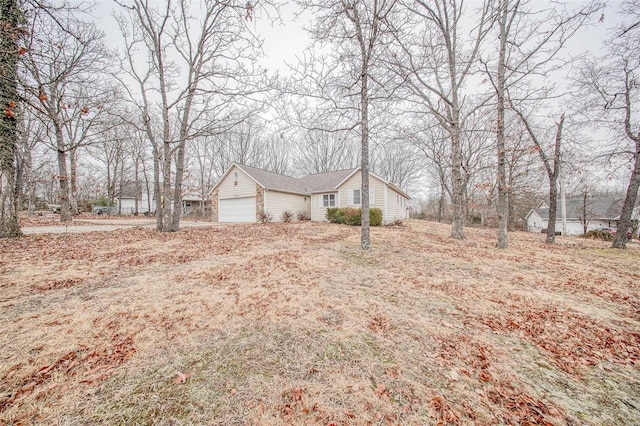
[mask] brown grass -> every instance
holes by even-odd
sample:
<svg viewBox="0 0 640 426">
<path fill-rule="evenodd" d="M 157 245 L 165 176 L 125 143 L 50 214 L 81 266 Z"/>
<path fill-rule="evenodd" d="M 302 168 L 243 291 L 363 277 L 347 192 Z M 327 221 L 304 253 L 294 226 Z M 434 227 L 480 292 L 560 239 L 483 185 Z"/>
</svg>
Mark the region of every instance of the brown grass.
<svg viewBox="0 0 640 426">
<path fill-rule="evenodd" d="M 635 425 L 640 417 L 640 248 L 634 243 L 627 251 L 610 250 L 607 243 L 562 237 L 554 247 L 545 245 L 540 234 L 512 233 L 508 252 L 495 249 L 495 231 L 468 229 L 464 243 L 448 238 L 449 226 L 408 220 L 403 227 L 372 229 L 373 249 L 364 253 L 359 247 L 359 228 L 318 223 L 266 224 L 184 230 L 172 235 L 141 229 L 66 235 L 34 235 L 0 244 L 0 424 L 51 424 L 74 425 L 115 424 L 385 425 L 464 424 Z"/>
</svg>

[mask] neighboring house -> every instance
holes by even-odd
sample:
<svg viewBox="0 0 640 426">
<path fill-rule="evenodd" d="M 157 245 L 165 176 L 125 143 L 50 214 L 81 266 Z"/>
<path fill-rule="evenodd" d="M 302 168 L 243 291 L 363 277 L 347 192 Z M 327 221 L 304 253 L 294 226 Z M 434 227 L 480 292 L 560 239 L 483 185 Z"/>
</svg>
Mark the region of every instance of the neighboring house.
<svg viewBox="0 0 640 426">
<path fill-rule="evenodd" d="M 210 201 L 202 198 L 196 194 L 186 194 L 182 196 L 183 210 L 183 214 L 186 216 L 203 216 L 207 214 L 210 209 Z"/>
<path fill-rule="evenodd" d="M 149 211 L 149 205 L 153 210 L 153 199 L 150 204 L 145 191 L 142 190 L 142 183 L 136 190 L 136 186 L 135 182 L 129 182 L 124 184 L 120 193 L 116 197 L 117 211 L 124 215 L 133 214 L 141 214 Z"/>
<path fill-rule="evenodd" d="M 588 231 L 600 228 L 617 228 L 617 225 L 624 200 L 625 199 L 617 197 L 589 198 L 585 201 L 582 197 L 566 199 L 566 216 L 567 230 L 566 235 L 583 235 L 585 223 Z M 548 206 L 542 204 L 542 206 L 532 210 L 526 215 L 527 229 L 531 232 L 541 232 L 548 228 L 549 210 Z M 557 203 L 556 223 L 555 228 L 556 232 L 563 232 L 562 219 L 562 209 L 561 202 L 559 199 Z M 637 206 L 631 220 L 635 222 L 636 227 L 640 210 Z"/>
<path fill-rule="evenodd" d="M 244 165 L 233 163 L 216 184 L 211 193 L 212 220 L 222 222 L 256 222 L 266 215 L 270 216 L 273 221 L 281 221 L 284 211 L 296 214 L 303 212 L 314 221 L 325 221 L 327 208 L 334 207 L 350 207 L 359 208 L 361 204 L 361 173 L 359 168 L 309 175 L 299 178 L 295 178 Z M 370 206 L 379 208 L 383 214 L 383 223 L 388 223 L 398 219 L 407 219 L 408 210 L 407 201 L 411 198 L 396 186 L 370 172 Z"/>
</svg>

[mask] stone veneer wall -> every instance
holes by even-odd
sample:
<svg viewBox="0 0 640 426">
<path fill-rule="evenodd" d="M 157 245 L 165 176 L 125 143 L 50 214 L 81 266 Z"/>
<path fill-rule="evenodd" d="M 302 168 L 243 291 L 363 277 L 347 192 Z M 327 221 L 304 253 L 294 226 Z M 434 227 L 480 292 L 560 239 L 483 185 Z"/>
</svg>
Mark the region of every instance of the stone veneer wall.
<svg viewBox="0 0 640 426">
<path fill-rule="evenodd" d="M 256 221 L 259 222 L 261 221 L 261 218 L 264 213 L 264 189 L 260 185 L 256 185 Z"/>
<path fill-rule="evenodd" d="M 215 188 L 211 195 L 211 220 L 214 222 L 218 222 L 218 188 Z"/>
</svg>

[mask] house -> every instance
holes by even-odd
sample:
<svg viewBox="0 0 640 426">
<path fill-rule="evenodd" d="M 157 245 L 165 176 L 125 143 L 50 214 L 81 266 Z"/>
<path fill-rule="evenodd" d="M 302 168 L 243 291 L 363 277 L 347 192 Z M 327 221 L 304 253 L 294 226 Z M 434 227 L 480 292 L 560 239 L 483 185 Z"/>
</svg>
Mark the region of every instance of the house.
<svg viewBox="0 0 640 426">
<path fill-rule="evenodd" d="M 610 197 L 588 198 L 579 197 L 575 198 L 566 199 L 566 220 L 567 226 L 566 235 L 583 235 L 585 224 L 588 231 L 600 228 L 617 228 L 617 226 L 624 199 L 619 197 Z M 532 210 L 526 215 L 527 229 L 531 232 L 543 232 L 548 228 L 549 208 L 545 205 Z M 557 201 L 557 215 L 555 228 L 556 232 L 563 232 L 562 219 L 562 213 L 561 200 Z M 636 207 L 632 216 L 632 220 L 637 224 L 640 209 Z"/>
<path fill-rule="evenodd" d="M 295 178 L 240 164 L 234 162 L 227 170 L 213 188 L 211 194 L 212 220 L 222 222 L 256 222 L 267 215 L 274 221 L 282 221 L 284 211 L 296 214 L 303 212 L 314 221 L 326 221 L 326 210 L 331 207 L 350 207 L 359 208 L 361 204 L 361 172 L 359 168 L 308 175 L 301 178 Z M 409 196 L 396 186 L 370 172 L 370 206 L 379 208 L 383 214 L 383 224 L 399 219 L 407 218 Z"/>
<path fill-rule="evenodd" d="M 210 201 L 194 193 L 186 193 L 182 196 L 183 212 L 184 216 L 205 216 L 208 212 L 210 208 Z"/>
<path fill-rule="evenodd" d="M 149 212 L 150 208 L 153 209 L 153 200 L 150 200 L 145 191 L 142 190 L 142 184 L 135 185 L 137 184 L 134 182 L 127 182 L 123 184 L 120 192 L 116 195 L 117 213 L 125 215 L 143 213 Z"/>
</svg>

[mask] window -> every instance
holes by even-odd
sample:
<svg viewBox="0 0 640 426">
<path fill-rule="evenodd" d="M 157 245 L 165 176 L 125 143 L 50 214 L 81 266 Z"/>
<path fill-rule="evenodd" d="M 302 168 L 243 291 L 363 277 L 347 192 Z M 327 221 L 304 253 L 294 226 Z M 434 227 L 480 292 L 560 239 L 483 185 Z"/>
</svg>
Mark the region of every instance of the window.
<svg viewBox="0 0 640 426">
<path fill-rule="evenodd" d="M 322 197 L 322 206 L 325 207 L 335 207 L 336 205 L 336 195 L 334 194 L 323 194 Z"/>
<path fill-rule="evenodd" d="M 348 191 L 348 205 L 362 205 L 362 194 L 361 189 L 352 189 Z M 375 189 L 370 187 L 369 194 L 369 204 L 371 205 L 375 204 Z"/>
<path fill-rule="evenodd" d="M 355 189 L 353 190 L 352 191 L 351 198 L 349 204 L 352 205 L 360 205 L 361 203 L 361 190 L 359 189 Z"/>
</svg>

